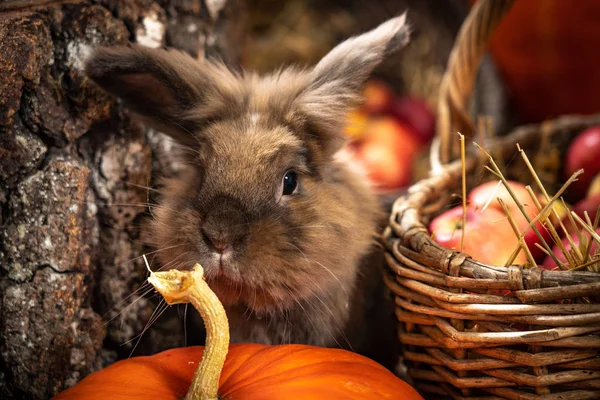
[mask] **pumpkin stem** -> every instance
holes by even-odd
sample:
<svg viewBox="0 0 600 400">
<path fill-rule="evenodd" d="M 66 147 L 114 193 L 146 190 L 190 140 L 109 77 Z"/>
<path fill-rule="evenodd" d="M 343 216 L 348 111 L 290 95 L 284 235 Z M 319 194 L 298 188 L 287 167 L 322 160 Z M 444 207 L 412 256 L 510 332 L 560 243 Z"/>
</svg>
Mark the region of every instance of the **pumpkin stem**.
<svg viewBox="0 0 600 400">
<path fill-rule="evenodd" d="M 204 271 L 200 264 L 196 264 L 191 271 L 183 271 L 175 270 L 156 272 L 152 272 L 148 280 L 161 294 L 168 304 L 192 303 L 201 315 L 206 328 L 206 344 L 202 359 L 196 372 L 185 400 L 217 400 L 220 376 L 227 355 L 230 339 L 228 321 L 225 311 L 221 303 L 204 279 Z"/>
</svg>

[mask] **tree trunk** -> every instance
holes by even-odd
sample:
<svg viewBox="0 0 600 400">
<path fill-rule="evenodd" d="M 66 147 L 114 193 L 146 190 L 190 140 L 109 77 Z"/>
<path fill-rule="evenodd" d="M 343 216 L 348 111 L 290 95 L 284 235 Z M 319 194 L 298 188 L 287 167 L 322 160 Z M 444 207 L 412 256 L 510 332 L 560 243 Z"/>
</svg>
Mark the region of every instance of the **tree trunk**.
<svg viewBox="0 0 600 400">
<path fill-rule="evenodd" d="M 144 218 L 148 216 L 149 189 L 158 175 L 176 172 L 177 164 L 169 158 L 169 140 L 160 133 L 145 130 L 119 103 L 102 92 L 81 74 L 84 57 L 98 44 L 120 44 L 132 40 L 147 46 L 170 46 L 180 48 L 199 58 L 216 53 L 230 64 L 238 65 L 242 34 L 242 0 L 190 0 L 0 1 L 0 399 L 46 399 L 114 360 L 130 355 L 157 305 L 141 292 L 128 298 L 146 279 L 146 269 L 142 258 L 144 249 L 139 240 Z M 134 355 L 153 353 L 167 348 L 184 345 L 183 326 L 177 307 L 142 336 Z"/>
</svg>

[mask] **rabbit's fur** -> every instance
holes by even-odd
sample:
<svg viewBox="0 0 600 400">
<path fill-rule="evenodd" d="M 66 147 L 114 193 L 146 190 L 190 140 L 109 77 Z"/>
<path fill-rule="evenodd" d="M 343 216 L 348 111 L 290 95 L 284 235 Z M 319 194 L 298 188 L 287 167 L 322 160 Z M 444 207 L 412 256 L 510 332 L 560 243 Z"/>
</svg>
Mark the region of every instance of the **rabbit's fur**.
<svg viewBox="0 0 600 400">
<path fill-rule="evenodd" d="M 86 64 L 86 74 L 104 89 L 120 98 L 150 126 L 168 134 L 185 147 L 189 168 L 178 177 L 165 182 L 158 208 L 150 225 L 150 239 L 164 268 L 189 268 L 198 262 L 204 267 L 207 281 L 226 307 L 230 321 L 232 340 L 271 343 L 304 343 L 323 346 L 343 346 L 369 354 L 366 332 L 387 329 L 366 319 L 382 312 L 381 261 L 374 241 L 382 215 L 377 199 L 366 181 L 340 154 L 344 141 L 342 126 L 346 113 L 358 101 L 361 86 L 385 55 L 402 47 L 408 42 L 409 30 L 403 15 L 386 22 L 370 32 L 347 40 L 336 47 L 311 70 L 289 68 L 261 77 L 251 73 L 234 73 L 216 61 L 197 61 L 180 51 L 151 49 L 135 45 L 96 49 Z M 282 195 L 282 177 L 291 169 L 298 174 L 298 188 L 292 195 Z M 217 252 L 216 242 L 229 246 L 223 253 Z"/>
</svg>

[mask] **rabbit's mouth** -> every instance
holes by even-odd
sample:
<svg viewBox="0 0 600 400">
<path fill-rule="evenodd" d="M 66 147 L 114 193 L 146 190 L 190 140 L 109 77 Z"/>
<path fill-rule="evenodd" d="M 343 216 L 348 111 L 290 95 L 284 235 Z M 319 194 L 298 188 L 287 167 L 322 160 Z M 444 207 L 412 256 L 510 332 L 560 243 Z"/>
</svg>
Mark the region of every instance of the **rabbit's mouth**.
<svg viewBox="0 0 600 400">
<path fill-rule="evenodd" d="M 302 289 L 306 286 L 299 283 L 299 276 L 292 274 L 284 278 L 265 267 L 277 268 L 276 260 L 246 258 L 237 252 L 225 253 L 214 253 L 206 254 L 204 264 L 205 272 L 207 281 L 222 302 L 227 306 L 240 306 L 250 307 L 255 311 L 271 312 L 287 308 L 292 305 L 298 300 L 312 293 L 304 293 Z"/>
<path fill-rule="evenodd" d="M 286 309 L 295 304 L 298 299 L 291 295 L 290 290 L 278 285 L 256 286 L 240 280 L 232 281 L 225 274 L 215 276 L 211 278 L 207 277 L 207 282 L 216 294 L 220 301 L 227 307 L 236 307 L 240 306 L 252 309 L 253 312 L 267 312 L 272 313 Z"/>
<path fill-rule="evenodd" d="M 212 252 L 208 254 L 203 264 L 203 267 L 206 272 L 207 278 L 214 279 L 234 281 L 239 281 L 240 272 L 236 262 L 233 260 L 234 256 L 233 251 L 228 250 L 221 252 Z"/>
</svg>

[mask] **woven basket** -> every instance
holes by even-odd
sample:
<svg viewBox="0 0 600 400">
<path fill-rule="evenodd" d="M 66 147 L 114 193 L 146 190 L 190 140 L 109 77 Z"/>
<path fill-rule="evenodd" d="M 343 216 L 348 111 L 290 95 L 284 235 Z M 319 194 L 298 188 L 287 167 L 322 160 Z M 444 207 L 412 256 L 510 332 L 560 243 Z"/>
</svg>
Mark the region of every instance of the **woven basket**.
<svg viewBox="0 0 600 400">
<path fill-rule="evenodd" d="M 485 265 L 463 253 L 449 250 L 436 243 L 426 229 L 428 222 L 457 199 L 452 194 L 460 194 L 462 165 L 457 147 L 457 130 L 471 137 L 475 130 L 466 110 L 478 64 L 492 31 L 513 2 L 506 0 L 485 0 L 474 6 L 457 39 L 440 92 L 438 144 L 430 177 L 412 186 L 406 195 L 396 200 L 382 240 L 386 249 L 386 284 L 394 294 L 399 330 L 398 334 L 409 379 L 428 399 L 600 399 L 600 274 L 586 271 L 552 271 L 515 265 L 509 267 Z M 562 179 L 560 161 L 570 140 L 585 127 L 600 124 L 600 116 L 565 116 L 542 124 L 522 126 L 511 133 L 484 144 L 497 160 L 510 160 L 516 152 L 517 143 L 527 152 L 547 189 L 554 193 Z M 517 168 L 513 161 L 506 170 L 507 177 L 527 182 L 529 174 Z M 466 157 L 467 171 L 471 178 L 482 162 L 474 152 Z M 490 289 L 511 291 L 512 297 L 488 294 Z"/>
</svg>

